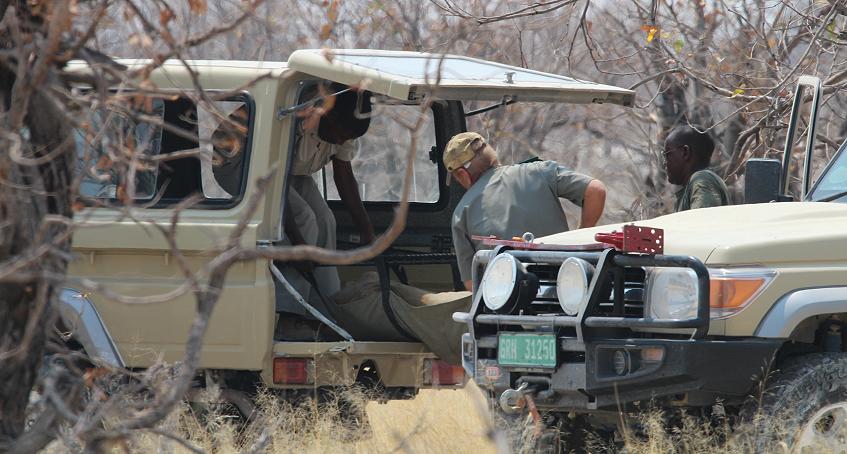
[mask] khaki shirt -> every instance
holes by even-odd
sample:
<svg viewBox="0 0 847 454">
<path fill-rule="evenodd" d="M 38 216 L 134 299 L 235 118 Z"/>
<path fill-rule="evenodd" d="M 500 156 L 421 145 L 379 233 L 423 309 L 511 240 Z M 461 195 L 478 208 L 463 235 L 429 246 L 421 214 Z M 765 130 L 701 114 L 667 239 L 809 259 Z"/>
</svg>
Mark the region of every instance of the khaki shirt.
<svg viewBox="0 0 847 454">
<path fill-rule="evenodd" d="M 729 192 L 723 180 L 714 172 L 708 169 L 703 169 L 694 173 L 689 179 L 688 183 L 680 190 L 676 194 L 677 200 L 675 206 L 676 212 L 692 209 L 704 208 L 718 206 L 731 205 L 731 198 Z"/>
<path fill-rule="evenodd" d="M 462 281 L 471 279 L 472 260 L 476 251 L 486 247 L 470 238 L 474 235 L 486 236 L 494 235 L 502 239 L 510 239 L 530 231 L 537 237 L 568 231 L 568 224 L 559 200 L 561 196 L 582 207 L 585 190 L 592 178 L 560 166 L 555 161 L 540 161 L 529 163 L 498 167 L 487 171 L 468 190 L 455 208 L 452 220 L 452 235 Z"/>
<path fill-rule="evenodd" d="M 322 169 L 333 157 L 345 161 L 350 161 L 355 157 L 358 148 L 356 140 L 351 140 L 339 145 L 335 145 L 324 141 L 319 138 L 316 131 L 301 131 L 297 139 L 299 143 L 295 145 L 295 154 L 291 170 L 292 175 L 299 176 L 309 176 Z"/>
</svg>

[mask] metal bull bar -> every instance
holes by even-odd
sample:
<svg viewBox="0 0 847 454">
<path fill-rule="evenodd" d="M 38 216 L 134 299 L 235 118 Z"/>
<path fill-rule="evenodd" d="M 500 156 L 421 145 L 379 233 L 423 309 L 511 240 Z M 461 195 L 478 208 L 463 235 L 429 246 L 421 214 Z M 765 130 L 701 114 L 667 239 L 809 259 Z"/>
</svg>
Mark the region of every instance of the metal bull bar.
<svg viewBox="0 0 847 454">
<path fill-rule="evenodd" d="M 576 316 L 566 316 L 508 315 L 480 313 L 482 309 L 482 302 L 476 297 L 471 314 L 463 313 L 454 313 L 454 320 L 469 322 L 473 314 L 479 314 L 472 318 L 472 323 L 491 325 L 515 325 L 538 326 L 575 327 L 583 326 L 591 328 L 691 328 L 696 329 L 692 337 L 696 339 L 704 338 L 708 332 L 710 320 L 709 293 L 709 276 L 708 269 L 699 259 L 689 256 L 661 255 L 633 255 L 618 252 L 612 249 L 593 253 L 581 252 L 532 250 L 506 250 L 498 248 L 487 254 L 478 254 L 475 258 L 475 267 L 483 265 L 498 253 L 508 253 L 523 262 L 552 264 L 561 264 L 567 257 L 577 257 L 588 261 L 596 265 L 596 271 L 589 287 L 589 299 L 587 307 Z M 698 285 L 696 317 L 682 320 L 674 319 L 633 318 L 592 315 L 592 311 L 599 305 L 600 292 L 610 269 L 615 266 L 620 267 L 680 267 L 692 269 L 697 277 Z M 479 279 L 474 278 L 474 293 L 479 293 L 477 287 Z M 616 289 L 618 295 L 622 289 Z"/>
</svg>

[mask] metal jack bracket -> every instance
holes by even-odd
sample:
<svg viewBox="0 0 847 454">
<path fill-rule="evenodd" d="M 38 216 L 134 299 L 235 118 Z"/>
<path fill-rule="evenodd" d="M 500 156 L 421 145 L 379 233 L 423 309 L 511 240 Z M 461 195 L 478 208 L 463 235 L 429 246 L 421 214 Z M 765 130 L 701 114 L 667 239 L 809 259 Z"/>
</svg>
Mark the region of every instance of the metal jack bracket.
<svg viewBox="0 0 847 454">
<path fill-rule="evenodd" d="M 506 389 L 501 395 L 499 399 L 499 405 L 504 412 L 508 414 L 516 414 L 522 411 L 522 410 L 526 404 L 525 395 L 528 391 L 528 383 L 524 382 L 516 389 Z"/>
</svg>

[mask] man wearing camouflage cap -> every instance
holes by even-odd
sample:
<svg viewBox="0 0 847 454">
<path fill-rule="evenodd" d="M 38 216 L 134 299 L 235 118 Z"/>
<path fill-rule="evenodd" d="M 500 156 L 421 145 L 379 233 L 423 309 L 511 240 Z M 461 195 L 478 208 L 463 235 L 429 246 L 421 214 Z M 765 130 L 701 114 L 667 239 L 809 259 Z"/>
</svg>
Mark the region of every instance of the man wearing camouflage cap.
<svg viewBox="0 0 847 454">
<path fill-rule="evenodd" d="M 452 220 L 452 236 L 461 276 L 467 289 L 471 288 L 471 270 L 473 255 L 483 246 L 471 239 L 473 235 L 488 236 L 492 235 L 507 240 L 529 231 L 538 237 L 569 230 L 568 225 L 559 197 L 565 198 L 582 207 L 579 228 L 595 226 L 603 211 L 606 191 L 602 182 L 559 165 L 553 161 L 541 161 L 505 166 L 500 164 L 495 151 L 482 136 L 474 132 L 456 134 L 447 144 L 442 160 L 453 178 L 467 190 L 455 209 Z"/>
</svg>

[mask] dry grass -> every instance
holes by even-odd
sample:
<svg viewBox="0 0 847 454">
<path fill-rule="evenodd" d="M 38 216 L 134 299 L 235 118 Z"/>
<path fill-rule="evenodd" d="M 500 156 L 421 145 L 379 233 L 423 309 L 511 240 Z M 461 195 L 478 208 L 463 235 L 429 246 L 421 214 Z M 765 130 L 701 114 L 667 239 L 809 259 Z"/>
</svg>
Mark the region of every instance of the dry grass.
<svg viewBox="0 0 847 454">
<path fill-rule="evenodd" d="M 265 415 L 264 423 L 258 424 L 240 435 L 234 425 L 226 424 L 227 418 L 220 415 L 204 416 L 187 406 L 180 412 L 171 416 L 160 428 L 164 431 L 186 438 L 191 445 L 205 452 L 227 453 L 249 451 L 261 436 L 261 430 L 270 425 L 277 425 L 266 445 L 265 453 L 321 453 L 345 452 L 368 453 L 466 453 L 483 454 L 496 452 L 494 445 L 487 436 L 489 429 L 489 418 L 482 394 L 475 386 L 469 385 L 465 390 L 422 390 L 414 400 L 389 402 L 384 404 L 369 401 L 365 406 L 371 427 L 355 432 L 338 425 L 337 407 L 332 405 L 318 407 L 310 405 L 294 407 L 271 397 L 265 399 L 260 403 Z M 130 443 L 130 452 L 147 452 L 190 453 L 190 449 L 158 433 L 142 433 Z M 64 448 L 54 445 L 51 452 L 64 452 Z"/>
<path fill-rule="evenodd" d="M 240 433 L 230 419 L 220 414 L 206 415 L 187 405 L 180 411 L 173 414 L 155 431 L 138 433 L 125 443 L 116 443 L 112 452 L 128 452 L 187 453 L 201 451 L 211 453 L 249 452 L 265 437 L 263 453 L 332 453 L 336 452 L 367 453 L 496 453 L 497 449 L 489 436 L 491 432 L 491 418 L 481 391 L 471 383 L 465 390 L 424 390 L 413 400 L 383 403 L 369 402 L 355 395 L 350 399 L 365 405 L 370 427 L 351 429 L 339 423 L 337 405 L 291 405 L 269 395 L 260 398 L 263 420 Z M 702 419 L 689 417 L 675 418 L 676 423 L 669 425 L 667 415 L 656 409 L 625 417 L 631 429 L 622 434 L 624 447 L 606 440 L 589 441 L 591 453 L 660 454 L 670 453 L 703 454 L 718 452 L 731 453 L 747 453 L 759 451 L 741 430 L 732 435 L 728 426 L 704 424 Z M 78 450 L 56 442 L 46 452 L 60 453 Z M 788 447 L 783 444 L 774 447 L 774 452 L 790 453 Z M 185 445 L 164 434 L 168 433 L 185 440 Z M 822 447 L 814 451 L 822 454 L 835 451 Z"/>
</svg>

